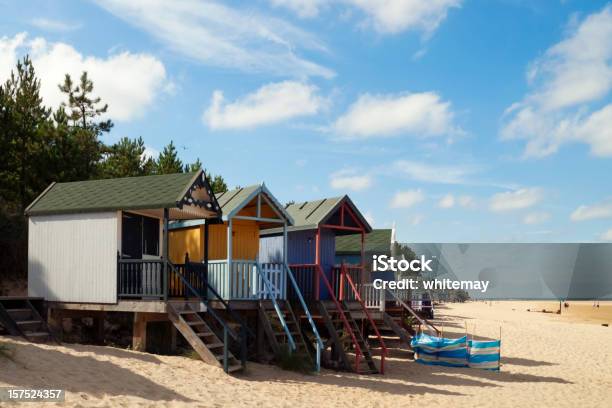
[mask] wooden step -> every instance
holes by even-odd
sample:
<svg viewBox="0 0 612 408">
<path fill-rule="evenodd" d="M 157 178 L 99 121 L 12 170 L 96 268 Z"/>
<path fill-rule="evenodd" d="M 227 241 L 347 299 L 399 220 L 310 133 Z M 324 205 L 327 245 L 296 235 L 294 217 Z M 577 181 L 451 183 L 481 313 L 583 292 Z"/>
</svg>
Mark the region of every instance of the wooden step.
<svg viewBox="0 0 612 408">
<path fill-rule="evenodd" d="M 28 337 L 42 337 L 49 336 L 49 333 L 47 332 L 27 332 L 26 335 Z"/>
<path fill-rule="evenodd" d="M 35 324 L 39 324 L 42 322 L 39 320 L 19 320 L 14 322 L 19 325 Z"/>
<path fill-rule="evenodd" d="M 286 332 L 284 330 L 280 332 L 276 332 L 275 335 L 276 336 L 282 336 L 286 335 Z M 299 334 L 298 332 L 290 332 L 292 331 L 288 332 L 293 336 L 295 336 Z"/>
<path fill-rule="evenodd" d="M 239 364 L 237 365 L 232 365 L 228 366 L 228 372 L 231 373 L 244 370 L 243 369 L 243 366 Z"/>
</svg>

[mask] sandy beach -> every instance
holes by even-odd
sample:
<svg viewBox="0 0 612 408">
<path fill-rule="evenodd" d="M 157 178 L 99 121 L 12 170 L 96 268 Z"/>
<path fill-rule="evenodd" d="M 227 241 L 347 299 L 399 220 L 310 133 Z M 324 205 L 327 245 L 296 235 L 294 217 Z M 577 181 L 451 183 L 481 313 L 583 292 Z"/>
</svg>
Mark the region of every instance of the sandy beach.
<svg viewBox="0 0 612 408">
<path fill-rule="evenodd" d="M 579 322 L 577 316 L 529 312 L 530 302 L 473 303 L 444 305 L 438 308 L 438 323 L 450 337 L 463 335 L 467 323 L 468 331 L 482 338 L 497 338 L 502 325 L 502 372 L 423 366 L 406 359 L 405 352 L 393 349 L 386 375 L 362 376 L 325 370 L 319 375 L 304 375 L 280 370 L 276 367 L 249 363 L 247 372 L 235 377 L 226 376 L 222 370 L 185 357 L 155 355 L 99 346 L 30 344 L 17 339 L 4 337 L 0 341 L 13 347 L 15 363 L 0 358 L 0 386 L 67 389 L 67 401 L 60 406 L 82 407 L 127 406 L 181 406 L 226 407 L 230 406 L 295 407 L 349 406 L 354 407 L 431 406 L 462 407 L 573 406 L 590 407 L 607 406 L 612 398 L 612 327 L 603 327 L 598 319 Z M 601 315 L 612 305 L 602 302 Z M 548 302 L 550 310 L 555 303 Z"/>
</svg>

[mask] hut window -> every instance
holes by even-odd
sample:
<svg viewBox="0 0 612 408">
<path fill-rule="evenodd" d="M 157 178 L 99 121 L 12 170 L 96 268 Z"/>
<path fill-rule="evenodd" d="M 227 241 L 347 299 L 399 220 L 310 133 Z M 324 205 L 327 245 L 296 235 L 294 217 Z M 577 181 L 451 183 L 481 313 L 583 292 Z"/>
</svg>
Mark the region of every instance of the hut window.
<svg viewBox="0 0 612 408">
<path fill-rule="evenodd" d="M 159 251 L 160 231 L 158 219 L 124 212 L 122 226 L 122 256 L 127 258 L 136 259 L 141 259 L 143 255 L 159 256 Z"/>
<path fill-rule="evenodd" d="M 159 255 L 159 235 L 160 233 L 159 220 L 155 218 L 146 217 L 142 216 L 143 235 L 143 254 L 156 256 Z"/>
</svg>

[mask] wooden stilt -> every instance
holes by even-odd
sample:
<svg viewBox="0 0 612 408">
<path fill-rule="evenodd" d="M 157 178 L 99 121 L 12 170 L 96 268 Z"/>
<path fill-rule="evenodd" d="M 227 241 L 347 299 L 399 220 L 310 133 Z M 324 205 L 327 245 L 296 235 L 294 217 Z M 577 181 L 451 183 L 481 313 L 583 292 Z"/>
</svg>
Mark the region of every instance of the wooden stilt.
<svg viewBox="0 0 612 408">
<path fill-rule="evenodd" d="M 99 312 L 93 320 L 95 331 L 95 339 L 96 343 L 103 345 L 105 338 L 105 327 L 104 325 L 106 316 L 106 312 Z"/>
<path fill-rule="evenodd" d="M 63 317 L 61 309 L 53 309 L 49 308 L 47 315 L 47 324 L 51 332 L 59 342 L 63 341 L 63 328 L 62 321 Z"/>
<path fill-rule="evenodd" d="M 132 346 L 133 350 L 138 351 L 146 351 L 146 343 L 147 321 L 146 314 L 138 312 L 134 313 L 133 333 L 133 337 Z"/>
</svg>

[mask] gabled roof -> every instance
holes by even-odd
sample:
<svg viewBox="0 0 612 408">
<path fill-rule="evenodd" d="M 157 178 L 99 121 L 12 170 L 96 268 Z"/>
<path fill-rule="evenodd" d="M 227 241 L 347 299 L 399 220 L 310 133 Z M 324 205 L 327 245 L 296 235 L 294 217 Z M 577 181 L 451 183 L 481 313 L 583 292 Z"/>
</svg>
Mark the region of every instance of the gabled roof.
<svg viewBox="0 0 612 408">
<path fill-rule="evenodd" d="M 233 217 L 243 208 L 253 200 L 259 193 L 264 194 L 279 215 L 286 221 L 288 225 L 293 225 L 294 221 L 291 216 L 277 200 L 263 183 L 259 185 L 253 185 L 245 187 L 240 187 L 230 191 L 216 194 L 216 197 L 223 214 L 222 219 L 226 221 Z M 191 221 L 174 222 L 170 228 L 172 229 L 188 227 L 205 224 L 203 220 L 189 220 Z"/>
<path fill-rule="evenodd" d="M 60 183 L 53 183 L 37 198 L 25 210 L 26 215 L 66 214 L 73 213 L 128 210 L 161 209 L 165 208 L 176 209 L 182 209 L 186 207 L 200 208 L 205 211 L 220 215 L 220 209 L 201 170 L 193 173 L 184 173 L 83 181 Z"/>
<path fill-rule="evenodd" d="M 355 215 L 364 226 L 367 232 L 372 230 L 370 225 L 348 196 L 344 195 L 345 196 L 328 198 L 311 201 L 289 204 L 284 209 L 294 218 L 294 225 L 288 229 L 289 231 L 306 230 L 316 229 L 328 219 L 341 205 L 345 200 Z M 281 231 L 277 228 L 273 229 L 263 231 L 266 235 L 279 233 Z"/>
<path fill-rule="evenodd" d="M 391 243 L 392 229 L 375 229 L 365 236 L 365 252 L 388 253 L 391 247 Z M 344 235 L 336 237 L 336 254 L 359 254 L 361 250 L 361 237 L 358 235 L 352 234 L 354 235 Z"/>
</svg>

